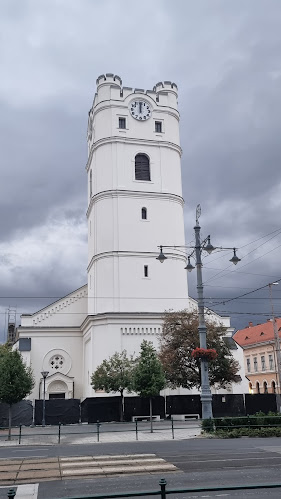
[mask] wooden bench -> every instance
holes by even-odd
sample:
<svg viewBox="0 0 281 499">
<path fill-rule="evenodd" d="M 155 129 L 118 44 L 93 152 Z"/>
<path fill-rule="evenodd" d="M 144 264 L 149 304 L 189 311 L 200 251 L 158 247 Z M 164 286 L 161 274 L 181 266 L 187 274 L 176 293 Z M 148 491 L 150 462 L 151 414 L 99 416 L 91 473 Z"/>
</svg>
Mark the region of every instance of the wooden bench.
<svg viewBox="0 0 281 499">
<path fill-rule="evenodd" d="M 150 421 L 150 416 L 132 416 L 132 420 L 133 422 L 138 421 Z M 152 418 L 153 421 L 160 421 L 160 415 L 153 415 Z"/>
<path fill-rule="evenodd" d="M 198 414 L 172 414 L 171 417 L 174 421 L 185 421 L 191 419 L 195 419 L 199 420 L 200 419 L 200 415 Z"/>
</svg>

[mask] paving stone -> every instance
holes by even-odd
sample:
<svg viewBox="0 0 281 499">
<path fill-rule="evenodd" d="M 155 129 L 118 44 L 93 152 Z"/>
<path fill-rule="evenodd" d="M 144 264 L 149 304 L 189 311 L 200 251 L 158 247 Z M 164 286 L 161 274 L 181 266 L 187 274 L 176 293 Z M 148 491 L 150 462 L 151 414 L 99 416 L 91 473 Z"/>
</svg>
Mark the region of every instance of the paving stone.
<svg viewBox="0 0 281 499">
<path fill-rule="evenodd" d="M 58 457 L 53 457 L 55 458 L 49 458 L 31 459 L 26 459 L 22 460 L 23 465 L 24 464 L 41 463 L 58 463 L 59 459 Z"/>
<path fill-rule="evenodd" d="M 147 459 L 140 460 L 142 459 L 134 460 L 125 460 L 127 459 L 120 460 L 111 459 L 113 460 L 105 462 L 100 461 L 101 465 L 105 467 L 108 466 L 130 465 L 144 465 L 145 463 L 149 464 L 150 463 L 160 464 L 161 462 L 165 462 L 165 460 L 160 458 L 159 459 L 155 458 L 154 460 L 145 460 Z"/>
<path fill-rule="evenodd" d="M 135 459 L 139 458 L 156 457 L 156 454 L 127 454 L 129 455 L 124 454 L 122 455 L 109 455 L 97 456 L 93 456 L 93 459 L 98 460 L 104 460 L 113 459 L 115 460 L 127 458 L 133 458 L 131 459 L 137 458 Z"/>
<path fill-rule="evenodd" d="M 144 465 L 143 467 L 144 471 L 151 471 L 155 470 L 159 471 L 164 470 L 162 471 L 171 470 L 177 470 L 177 467 L 172 464 L 166 463 L 162 463 L 164 464 L 154 465 Z"/>
<path fill-rule="evenodd" d="M 12 459 L 0 458 L 0 466 L 5 465 L 17 465 L 22 463 L 23 461 L 23 459 Z"/>
<path fill-rule="evenodd" d="M 129 473 L 140 472 L 140 471 L 144 472 L 146 471 L 144 467 L 142 466 L 137 466 L 133 465 L 131 466 L 126 466 L 128 467 L 122 466 L 112 466 L 104 467 L 103 469 L 104 471 L 107 475 L 112 474 L 122 474 Z"/>
<path fill-rule="evenodd" d="M 17 475 L 17 472 L 4 472 L 0 474 L 0 482 L 2 482 L 2 480 L 15 480 Z"/>
<path fill-rule="evenodd" d="M 60 462 L 76 461 L 84 461 L 91 460 L 94 458 L 91 456 L 75 456 L 73 457 L 63 457 L 59 458 Z"/>
<path fill-rule="evenodd" d="M 62 477 L 66 477 L 68 475 L 74 476 L 74 475 L 78 476 L 83 475 L 104 475 L 104 471 L 100 468 L 96 468 L 92 467 L 94 468 L 84 468 L 80 469 L 62 470 Z"/>
<path fill-rule="evenodd" d="M 20 465 L 1 465 L 0 463 L 0 475 L 3 472 L 7 472 L 18 471 L 20 469 Z"/>
<path fill-rule="evenodd" d="M 33 470 L 43 470 L 54 469 L 58 469 L 58 462 L 50 463 L 39 463 L 33 462 L 35 463 L 25 464 L 25 463 L 20 467 L 20 471 Z"/>
<path fill-rule="evenodd" d="M 81 467 L 91 466 L 95 467 L 100 465 L 100 463 L 92 460 L 93 461 L 76 461 L 76 460 L 72 462 L 60 463 L 61 468 L 78 467 L 83 466 Z"/>
<path fill-rule="evenodd" d="M 20 471 L 18 474 L 17 478 L 18 480 L 30 478 L 31 480 L 34 479 L 51 477 L 52 478 L 60 478 L 60 474 L 59 470 L 53 469 L 51 470 L 38 470 Z"/>
</svg>

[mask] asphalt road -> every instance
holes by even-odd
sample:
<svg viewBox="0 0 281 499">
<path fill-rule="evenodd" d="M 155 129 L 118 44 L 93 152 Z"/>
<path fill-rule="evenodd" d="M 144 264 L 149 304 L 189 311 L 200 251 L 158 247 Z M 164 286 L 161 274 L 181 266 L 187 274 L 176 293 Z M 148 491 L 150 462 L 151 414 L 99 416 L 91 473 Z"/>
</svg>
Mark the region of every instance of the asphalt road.
<svg viewBox="0 0 281 499">
<path fill-rule="evenodd" d="M 19 448 L 0 448 L 0 458 L 70 456 L 131 454 L 136 453 L 153 453 L 178 467 L 180 471 L 176 473 L 161 473 L 134 475 L 124 475 L 116 477 L 40 482 L 38 499 L 54 499 L 66 497 L 105 493 L 111 493 L 158 489 L 159 479 L 164 477 L 167 481 L 167 488 L 177 488 L 257 484 L 272 483 L 281 483 L 281 440 L 277 438 L 263 439 L 255 439 L 247 438 L 228 440 L 198 438 L 180 441 L 148 442 L 100 443 L 88 445 L 81 445 L 39 446 Z M 276 489 L 240 491 L 221 491 L 170 495 L 169 497 L 182 499 L 190 497 L 197 498 L 209 497 L 246 498 L 281 498 L 281 489 Z M 0 492 L 0 499 L 6 498 L 7 488 L 2 488 Z"/>
</svg>

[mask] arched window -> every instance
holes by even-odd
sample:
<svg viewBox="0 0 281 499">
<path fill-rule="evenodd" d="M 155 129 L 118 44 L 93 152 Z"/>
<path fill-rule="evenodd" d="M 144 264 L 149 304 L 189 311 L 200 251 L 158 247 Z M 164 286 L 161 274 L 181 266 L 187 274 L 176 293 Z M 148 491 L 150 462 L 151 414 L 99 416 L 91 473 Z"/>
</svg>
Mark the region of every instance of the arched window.
<svg viewBox="0 0 281 499">
<path fill-rule="evenodd" d="M 264 392 L 266 395 L 268 392 L 268 388 L 267 383 L 265 380 L 263 384 Z"/>
<path fill-rule="evenodd" d="M 90 199 L 92 196 L 92 170 L 90 170 Z"/>
<path fill-rule="evenodd" d="M 256 383 L 256 393 L 259 394 L 260 394 L 260 385 L 258 381 Z"/>
<path fill-rule="evenodd" d="M 276 385 L 275 381 L 272 381 L 271 385 L 272 391 L 272 393 L 276 394 Z"/>
<path fill-rule="evenodd" d="M 147 218 L 147 208 L 143 207 L 141 211 L 141 218 L 144 220 L 148 219 Z"/>
<path fill-rule="evenodd" d="M 137 154 L 135 157 L 135 179 L 138 180 L 149 181 L 151 180 L 150 175 L 150 169 L 149 158 L 144 154 Z"/>
<path fill-rule="evenodd" d="M 251 393 L 252 395 L 253 391 L 252 384 L 253 383 L 249 382 L 249 393 Z"/>
</svg>

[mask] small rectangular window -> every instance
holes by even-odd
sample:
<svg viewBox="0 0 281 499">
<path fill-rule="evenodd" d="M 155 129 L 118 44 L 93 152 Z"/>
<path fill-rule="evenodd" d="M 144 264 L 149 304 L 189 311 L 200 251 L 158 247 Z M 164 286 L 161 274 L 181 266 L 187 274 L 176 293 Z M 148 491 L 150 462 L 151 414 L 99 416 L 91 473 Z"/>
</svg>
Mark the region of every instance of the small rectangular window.
<svg viewBox="0 0 281 499">
<path fill-rule="evenodd" d="M 119 129 L 126 129 L 126 118 L 119 118 Z"/>
<path fill-rule="evenodd" d="M 144 265 L 144 277 L 148 277 L 148 265 Z"/>
<path fill-rule="evenodd" d="M 258 368 L 257 357 L 254 357 L 254 371 L 257 372 L 258 370 Z"/>
<path fill-rule="evenodd" d="M 155 132 L 162 133 L 162 122 L 156 121 L 155 124 Z"/>
<path fill-rule="evenodd" d="M 251 359 L 247 358 L 247 371 L 250 372 L 251 368 L 250 364 L 250 360 Z"/>
<path fill-rule="evenodd" d="M 274 369 L 273 358 L 273 357 L 270 353 L 269 356 L 269 369 L 272 370 Z"/>
<path fill-rule="evenodd" d="M 265 357 L 263 354 L 261 357 L 261 364 L 262 370 L 263 372 L 266 368 L 265 363 Z"/>
</svg>

